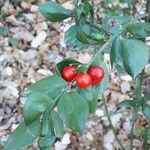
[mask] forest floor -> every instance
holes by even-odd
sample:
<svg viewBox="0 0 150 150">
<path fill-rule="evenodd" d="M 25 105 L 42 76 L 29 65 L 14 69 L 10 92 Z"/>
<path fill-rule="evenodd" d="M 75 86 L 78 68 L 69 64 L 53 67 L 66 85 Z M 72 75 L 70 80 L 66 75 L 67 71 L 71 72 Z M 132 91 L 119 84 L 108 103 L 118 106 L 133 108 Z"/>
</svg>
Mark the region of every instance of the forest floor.
<svg viewBox="0 0 150 150">
<path fill-rule="evenodd" d="M 18 125 L 22 118 L 22 109 L 26 99 L 21 94 L 24 90 L 27 87 L 32 83 L 46 76 L 53 74 L 55 71 L 55 67 L 57 63 L 67 57 L 73 57 L 84 63 L 88 62 L 91 58 L 90 49 L 81 51 L 74 51 L 68 48 L 64 42 L 64 32 L 71 26 L 72 22 L 71 20 L 66 20 L 62 23 L 51 23 L 45 20 L 38 11 L 38 5 L 43 0 L 30 0 L 26 1 L 12 0 L 0 0 L 1 13 L 2 12 L 0 25 L 1 29 L 0 31 L 3 35 L 0 34 L 0 150 L 3 144 L 8 138 L 10 134 Z M 90 116 L 83 134 L 76 133 L 67 129 L 62 141 L 58 142 L 54 145 L 54 150 L 107 150 L 112 150 L 119 149 L 119 146 L 116 141 L 112 131 L 109 126 L 108 120 L 107 120 L 103 106 L 101 106 L 101 101 L 99 101 L 95 114 Z M 116 107 L 118 103 L 133 96 L 134 87 L 134 83 L 131 77 L 125 74 L 123 75 L 119 75 L 114 71 L 110 70 L 110 66 L 109 55 L 105 53 L 104 57 L 110 74 L 110 83 L 105 92 L 106 97 L 108 98 L 108 107 L 113 124 L 117 131 L 118 136 L 127 150 L 129 150 L 129 142 L 130 138 L 129 135 L 131 126 L 130 122 L 132 117 L 132 110 L 121 108 L 116 113 Z M 142 146 L 143 142 L 140 136 L 140 132 L 147 123 L 146 118 L 140 113 L 135 124 L 135 134 L 133 142 L 135 150 L 142 150 Z M 150 79 L 144 79 L 143 92 L 150 93 Z M 35 142 L 35 144 L 24 149 L 26 150 L 37 150 L 37 145 Z M 68 8 L 72 7 L 70 1 L 64 2 L 62 1 L 64 6 Z M 148 65 L 146 71 L 150 72 L 150 65 Z"/>
</svg>

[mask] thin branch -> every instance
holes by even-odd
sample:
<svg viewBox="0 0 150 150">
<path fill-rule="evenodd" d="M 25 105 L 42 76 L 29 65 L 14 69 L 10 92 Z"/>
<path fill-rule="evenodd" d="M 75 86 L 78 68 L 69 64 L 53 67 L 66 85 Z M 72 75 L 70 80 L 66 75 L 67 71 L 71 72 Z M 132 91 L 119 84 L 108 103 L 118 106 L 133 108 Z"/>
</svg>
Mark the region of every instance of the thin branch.
<svg viewBox="0 0 150 150">
<path fill-rule="evenodd" d="M 110 116 L 108 111 L 107 104 L 104 94 L 102 94 L 103 98 L 103 102 L 106 113 L 107 118 L 110 124 L 110 126 L 113 132 L 116 139 L 116 140 L 120 146 L 121 150 L 125 150 L 125 149 L 122 144 L 117 135 L 115 128 L 113 126 Z"/>
<path fill-rule="evenodd" d="M 94 10 L 95 7 L 94 0 L 91 0 L 91 4 L 93 11 L 92 18 L 91 16 L 91 20 L 94 24 L 95 20 L 95 8 Z"/>
<path fill-rule="evenodd" d="M 150 21 L 150 0 L 147 0 L 146 5 L 146 13 L 149 14 L 149 17 L 148 15 L 146 21 L 149 22 Z"/>
<path fill-rule="evenodd" d="M 144 73 L 144 69 L 143 69 L 141 74 L 138 74 L 140 75 L 136 78 L 135 83 L 136 81 L 135 86 L 135 88 L 134 93 L 136 102 L 137 101 L 139 101 L 142 96 L 142 84 Z M 133 113 L 132 122 L 130 134 L 131 139 L 130 142 L 130 150 L 134 149 L 133 148 L 133 143 L 134 129 L 134 125 L 138 115 L 139 107 L 138 105 L 134 110 Z"/>
<path fill-rule="evenodd" d="M 130 150 L 133 150 L 133 144 L 134 130 L 134 125 L 136 121 L 138 115 L 138 111 L 136 110 L 134 110 L 133 113 L 132 122 L 130 134 Z"/>
</svg>

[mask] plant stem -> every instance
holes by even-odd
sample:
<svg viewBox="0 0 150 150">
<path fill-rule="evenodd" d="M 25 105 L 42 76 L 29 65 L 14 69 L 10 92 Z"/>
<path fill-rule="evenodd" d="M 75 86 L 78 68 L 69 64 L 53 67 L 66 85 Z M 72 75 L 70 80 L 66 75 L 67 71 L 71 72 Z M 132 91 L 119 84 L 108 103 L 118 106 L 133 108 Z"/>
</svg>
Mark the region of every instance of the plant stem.
<svg viewBox="0 0 150 150">
<path fill-rule="evenodd" d="M 103 98 L 103 102 L 106 113 L 107 118 L 110 124 L 110 126 L 113 132 L 116 139 L 116 140 L 120 146 L 121 150 L 125 150 L 125 149 L 122 144 L 117 135 L 115 128 L 113 126 L 110 116 L 108 111 L 107 104 L 104 94 L 102 94 Z"/>
<path fill-rule="evenodd" d="M 139 74 L 139 75 L 135 80 L 136 84 L 135 85 L 134 96 L 135 94 L 135 100 L 138 102 L 142 96 L 142 84 L 144 73 L 144 69 L 143 69 L 141 74 Z M 133 113 L 132 122 L 130 134 L 131 139 L 130 142 L 130 150 L 134 149 L 133 148 L 133 139 L 134 129 L 134 125 L 138 115 L 139 107 L 140 106 L 138 106 L 134 108 Z"/>
<path fill-rule="evenodd" d="M 110 43 L 117 37 L 114 36 L 110 38 L 98 51 L 94 54 L 93 59 L 91 59 L 91 60 L 88 64 L 89 67 L 94 61 L 98 54 L 102 52 L 109 44 L 110 46 Z"/>
<path fill-rule="evenodd" d="M 134 110 L 133 113 L 132 122 L 130 134 L 130 150 L 134 149 L 133 148 L 133 140 L 134 130 L 134 126 L 136 119 L 138 115 L 138 111 L 136 110 Z"/>
<path fill-rule="evenodd" d="M 95 9 L 94 4 L 94 0 L 91 0 L 91 4 L 93 11 L 93 13 L 91 19 L 92 23 L 96 22 L 95 21 L 95 15 L 94 17 L 95 13 L 95 11 L 94 7 Z"/>
<path fill-rule="evenodd" d="M 93 23 L 89 24 L 98 30 L 102 32 L 103 32 L 109 36 L 114 34 L 108 31 L 103 28 L 102 28 L 97 24 Z"/>
<path fill-rule="evenodd" d="M 139 76 L 135 79 L 136 85 L 135 83 L 135 88 L 134 93 L 136 101 L 137 100 L 141 98 L 142 96 L 142 88 L 141 90 L 142 86 L 142 83 L 144 74 L 144 70 L 143 69 L 141 74 L 139 74 Z"/>
<path fill-rule="evenodd" d="M 148 15 L 146 21 L 149 22 L 150 21 L 150 0 L 147 0 L 146 5 L 146 13 L 149 14 L 149 17 Z"/>
</svg>

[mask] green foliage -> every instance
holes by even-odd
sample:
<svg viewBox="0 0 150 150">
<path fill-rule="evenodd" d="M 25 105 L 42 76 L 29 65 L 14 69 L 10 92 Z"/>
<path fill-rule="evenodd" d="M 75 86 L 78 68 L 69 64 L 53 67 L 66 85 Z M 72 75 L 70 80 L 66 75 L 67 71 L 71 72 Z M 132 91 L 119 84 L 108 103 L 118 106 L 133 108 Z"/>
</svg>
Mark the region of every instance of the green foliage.
<svg viewBox="0 0 150 150">
<path fill-rule="evenodd" d="M 56 111 L 52 111 L 50 115 L 50 119 L 53 127 L 54 129 L 53 128 L 54 132 L 53 130 L 54 135 L 58 138 L 62 138 L 64 134 L 64 130 L 63 123 L 60 117 Z"/>
<path fill-rule="evenodd" d="M 142 111 L 145 116 L 146 116 L 149 121 L 150 121 L 150 105 L 145 103 L 142 107 Z"/>
<path fill-rule="evenodd" d="M 120 37 L 114 40 L 113 43 L 111 51 L 110 56 L 112 67 L 120 66 L 120 68 L 121 68 L 127 72 L 128 74 L 134 78 L 139 74 L 148 62 L 148 47 L 141 41 L 132 39 L 128 39 Z M 142 52 L 142 56 L 141 54 Z"/>
<path fill-rule="evenodd" d="M 43 93 L 47 95 L 52 99 L 55 99 L 57 95 L 58 96 L 61 92 L 62 90 L 66 85 L 67 83 L 60 77 L 56 75 L 51 75 L 53 76 L 49 76 L 42 79 L 31 85 L 25 92 L 26 95 L 29 95 L 35 92 L 38 92 Z"/>
<path fill-rule="evenodd" d="M 76 35 L 77 39 L 81 42 L 85 44 L 91 44 L 91 45 L 103 43 L 104 38 L 103 34 L 89 24 L 87 23 L 82 23 L 84 24 L 80 24 L 80 26 L 78 28 Z"/>
<path fill-rule="evenodd" d="M 21 123 L 20 124 L 16 129 L 10 136 L 8 140 L 5 145 L 4 150 L 17 149 L 19 149 L 23 147 L 32 143 L 37 137 L 39 133 L 40 128 L 40 124 L 39 120 L 38 120 L 34 122 L 27 127 L 26 126 L 24 121 Z"/>
<path fill-rule="evenodd" d="M 141 38 L 146 37 L 150 35 L 150 23 L 138 22 L 140 23 L 135 23 L 128 26 L 127 29 L 131 34 L 138 38 Z"/>
<path fill-rule="evenodd" d="M 111 0 L 107 0 L 103 2 L 101 7 L 103 8 L 106 15 L 102 20 L 101 24 L 96 25 L 94 10 L 92 1 L 86 0 L 73 0 L 74 10 L 72 11 L 66 9 L 56 2 L 52 1 L 47 1 L 39 6 L 39 10 L 46 19 L 52 22 L 62 21 L 72 16 L 76 23 L 68 29 L 65 34 L 65 43 L 70 47 L 76 50 L 91 48 L 97 51 L 89 63 L 83 64 L 72 58 L 68 58 L 63 60 L 57 64 L 55 75 L 49 76 L 42 79 L 33 84 L 25 91 L 26 101 L 23 111 L 24 120 L 12 134 L 6 143 L 4 148 L 5 150 L 14 149 L 18 149 L 30 144 L 36 139 L 38 139 L 38 145 L 41 150 L 47 150 L 51 149 L 54 143 L 60 140 L 64 134 L 64 124 L 69 128 L 75 131 L 83 132 L 86 121 L 88 117 L 89 113 L 94 113 L 96 109 L 98 96 L 101 96 L 104 91 L 107 87 L 109 82 L 109 73 L 103 59 L 103 53 L 110 53 L 110 59 L 112 68 L 116 68 L 119 72 L 123 73 L 125 72 L 135 79 L 136 83 L 135 90 L 135 97 L 132 99 L 125 100 L 120 103 L 119 107 L 133 108 L 133 123 L 136 118 L 139 111 L 142 111 L 149 121 L 150 119 L 150 106 L 148 102 L 150 99 L 149 95 L 142 96 L 141 88 L 142 84 L 141 72 L 148 62 L 148 49 L 144 42 L 145 38 L 150 35 L 150 24 L 134 18 L 129 15 L 131 12 L 131 0 L 120 0 L 120 3 L 127 4 L 127 8 L 121 9 L 118 5 L 114 6 L 115 1 Z M 97 85 L 92 85 L 86 89 L 82 89 L 76 86 L 75 80 L 69 83 L 63 79 L 61 73 L 64 67 L 69 66 L 70 65 L 74 65 L 79 73 L 82 72 L 86 72 L 90 66 L 99 66 L 103 68 L 105 73 L 103 80 Z M 102 100 L 106 110 L 106 114 L 112 127 L 111 121 L 105 100 Z M 4 27 L 0 27 L 0 34 L 5 36 L 8 33 Z M 16 46 L 16 41 L 10 40 L 9 43 Z M 115 7 L 107 9 L 110 4 Z M 117 138 L 116 138 L 121 148 L 123 147 Z M 58 112 L 53 110 L 58 106 Z M 116 134 L 114 128 L 113 130 L 114 134 Z M 131 144 L 132 142 L 132 134 L 131 136 Z"/>
<path fill-rule="evenodd" d="M 89 110 L 87 102 L 81 96 L 75 92 L 71 92 L 64 94 L 59 101 L 58 106 L 58 111 L 60 115 L 60 116 L 63 121 L 69 128 L 79 132 L 82 132 L 84 128 L 84 126 L 88 116 Z"/>
<path fill-rule="evenodd" d="M 125 107 L 131 109 L 132 109 L 136 107 L 136 103 L 135 100 L 125 100 L 121 102 L 121 104 L 120 102 L 118 106 L 121 107 Z"/>
<path fill-rule="evenodd" d="M 121 32 L 124 27 L 125 29 L 127 25 L 132 19 L 132 18 L 128 16 L 127 17 L 121 16 L 114 16 L 108 15 L 103 19 L 101 27 L 107 31 L 111 32 L 112 34 L 117 35 L 121 33 L 119 32 Z"/>
<path fill-rule="evenodd" d="M 42 137 L 40 138 L 38 142 L 38 143 L 40 150 L 50 150 L 52 147 L 55 141 L 56 137 L 51 135 L 48 136 L 44 137 Z"/>
<path fill-rule="evenodd" d="M 93 15 L 93 9 L 89 2 L 87 1 L 85 1 L 82 3 L 77 7 L 76 8 L 76 12 L 75 16 L 77 20 L 82 21 L 80 20 L 85 20 L 89 15 Z"/>
<path fill-rule="evenodd" d="M 42 4 L 39 6 L 39 10 L 46 19 L 53 22 L 61 21 L 70 17 L 71 16 L 70 11 L 66 9 L 57 3 L 53 1 L 50 1 L 46 2 Z"/>
<path fill-rule="evenodd" d="M 65 34 L 65 43 L 69 46 L 75 49 L 76 50 L 78 50 L 86 48 L 90 45 L 86 44 L 85 44 L 79 41 L 76 36 L 79 26 L 78 25 L 74 25 L 70 27 Z"/>
<path fill-rule="evenodd" d="M 95 113 L 96 108 L 97 104 L 98 95 L 97 92 L 94 91 L 93 88 L 89 87 L 91 88 L 85 89 L 76 88 L 77 93 L 79 93 L 87 102 L 89 106 L 89 112 L 91 113 Z"/>
<path fill-rule="evenodd" d="M 52 99 L 51 99 L 46 95 L 42 93 L 36 93 L 36 92 L 32 94 L 27 97 L 26 103 L 25 103 L 23 112 L 26 125 L 28 125 L 32 123 L 38 119 L 39 119 L 42 114 L 43 114 L 53 101 Z"/>
</svg>

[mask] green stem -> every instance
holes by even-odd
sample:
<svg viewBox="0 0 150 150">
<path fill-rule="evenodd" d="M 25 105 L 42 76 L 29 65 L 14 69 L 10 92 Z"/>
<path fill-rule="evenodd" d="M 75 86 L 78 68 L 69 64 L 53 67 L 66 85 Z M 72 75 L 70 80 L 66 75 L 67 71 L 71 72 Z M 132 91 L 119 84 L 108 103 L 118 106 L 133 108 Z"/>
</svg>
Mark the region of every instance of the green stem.
<svg viewBox="0 0 150 150">
<path fill-rule="evenodd" d="M 103 28 L 100 28 L 102 27 L 97 24 L 93 23 L 90 24 L 90 25 L 95 28 L 101 32 L 103 32 L 109 36 L 114 34 L 108 31 Z"/>
<path fill-rule="evenodd" d="M 141 74 L 139 74 L 139 75 L 135 80 L 136 84 L 135 82 L 135 89 L 134 92 L 136 102 L 137 100 L 137 105 L 140 100 L 142 96 L 142 84 L 144 73 L 144 69 L 143 69 Z M 133 141 L 134 129 L 134 125 L 138 115 L 139 107 L 140 106 L 136 106 L 133 111 L 132 123 L 131 127 L 130 136 L 131 137 L 130 142 L 130 150 L 134 149 L 133 148 Z"/>
<path fill-rule="evenodd" d="M 94 55 L 92 60 L 91 58 L 91 60 L 88 64 L 89 67 L 94 61 L 98 54 L 100 54 L 109 44 L 110 46 L 110 43 L 117 37 L 112 37 L 98 50 Z"/>
<path fill-rule="evenodd" d="M 146 13 L 149 14 L 149 15 L 146 20 L 148 23 L 150 20 L 150 0 L 147 0 L 146 5 Z"/>
<path fill-rule="evenodd" d="M 144 71 L 143 69 L 141 74 L 139 74 L 139 76 L 135 79 L 136 85 L 135 83 L 135 88 L 134 93 L 136 101 L 137 100 L 141 98 L 142 96 L 142 83 L 144 75 Z"/>
<path fill-rule="evenodd" d="M 134 149 L 133 148 L 133 144 L 134 130 L 134 126 L 136 119 L 138 115 L 138 111 L 134 110 L 133 113 L 132 122 L 130 134 L 130 150 Z"/>
<path fill-rule="evenodd" d="M 115 128 L 113 126 L 110 116 L 108 111 L 107 104 L 104 94 L 102 94 L 103 98 L 103 102 L 106 113 L 107 118 L 110 124 L 110 126 L 114 134 L 116 140 L 120 146 L 121 150 L 125 150 L 125 149 L 122 144 L 117 135 Z"/>
<path fill-rule="evenodd" d="M 149 136 L 148 138 L 148 133 L 149 131 L 147 130 L 150 130 L 150 127 L 145 127 L 144 133 L 144 137 L 143 148 L 144 150 L 148 150 L 149 145 L 148 140 Z"/>
<path fill-rule="evenodd" d="M 94 17 L 95 13 L 94 11 L 95 11 L 94 7 L 95 9 L 94 4 L 94 0 L 91 0 L 91 4 L 93 11 L 93 15 L 92 13 L 91 20 L 93 24 L 95 21 L 95 15 Z"/>
<path fill-rule="evenodd" d="M 41 126 L 39 134 L 39 137 L 41 135 L 43 126 L 44 120 L 47 119 L 47 115 L 51 113 L 51 112 L 56 106 L 58 102 L 64 93 L 65 92 L 69 89 L 70 89 L 70 88 L 73 83 L 73 80 L 71 83 L 67 85 L 63 88 L 61 93 L 54 99 L 53 103 L 51 103 L 48 107 L 48 108 L 43 115 L 41 122 Z"/>
</svg>

